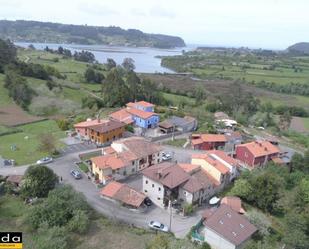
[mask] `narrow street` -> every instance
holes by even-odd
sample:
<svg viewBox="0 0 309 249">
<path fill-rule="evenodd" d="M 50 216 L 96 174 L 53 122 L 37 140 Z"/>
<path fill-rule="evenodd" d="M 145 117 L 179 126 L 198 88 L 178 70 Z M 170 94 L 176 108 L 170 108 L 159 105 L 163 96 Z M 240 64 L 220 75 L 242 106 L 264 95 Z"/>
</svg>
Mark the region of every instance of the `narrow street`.
<svg viewBox="0 0 309 249">
<path fill-rule="evenodd" d="M 151 220 L 156 220 L 168 225 L 170 217 L 169 212 L 155 206 L 151 207 L 147 212 L 141 213 L 127 209 L 111 201 L 101 198 L 99 194 L 100 189 L 99 189 L 89 180 L 85 177 L 79 180 L 75 180 L 70 174 L 70 170 L 76 167 L 74 162 L 80 161 L 78 157 L 79 152 L 67 154 L 60 158 L 54 160 L 54 162 L 48 165 L 57 175 L 62 177 L 63 183 L 72 185 L 76 191 L 82 192 L 85 196 L 88 202 L 93 208 L 107 217 L 143 228 L 147 228 L 147 223 Z M 171 230 L 177 238 L 184 238 L 189 231 L 191 227 L 199 221 L 201 216 L 197 213 L 190 217 L 183 217 L 177 214 L 173 214 Z M 29 166 L 21 166 L 19 167 L 0 167 L 0 175 L 23 174 Z M 183 155 L 181 148 L 175 155 Z"/>
</svg>

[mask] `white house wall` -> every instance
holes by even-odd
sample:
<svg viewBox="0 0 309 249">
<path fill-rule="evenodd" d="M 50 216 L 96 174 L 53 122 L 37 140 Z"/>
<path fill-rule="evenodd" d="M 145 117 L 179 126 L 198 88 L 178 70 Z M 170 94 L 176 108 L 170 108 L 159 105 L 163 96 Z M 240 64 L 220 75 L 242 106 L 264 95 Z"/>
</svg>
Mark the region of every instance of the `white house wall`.
<svg viewBox="0 0 309 249">
<path fill-rule="evenodd" d="M 152 180 L 145 176 L 143 176 L 143 193 L 149 197 L 155 204 L 163 208 L 164 206 L 164 189 L 163 185 Z M 147 180 L 147 184 L 146 182 Z"/>
<path fill-rule="evenodd" d="M 211 245 L 212 249 L 236 249 L 236 246 L 227 240 L 211 230 L 206 227 L 204 229 L 204 235 L 205 241 Z"/>
</svg>

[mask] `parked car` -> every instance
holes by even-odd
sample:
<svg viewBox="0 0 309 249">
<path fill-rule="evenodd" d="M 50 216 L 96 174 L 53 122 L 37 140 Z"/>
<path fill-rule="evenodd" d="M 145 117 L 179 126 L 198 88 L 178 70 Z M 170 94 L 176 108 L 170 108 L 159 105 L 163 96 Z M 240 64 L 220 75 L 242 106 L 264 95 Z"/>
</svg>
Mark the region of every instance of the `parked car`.
<svg viewBox="0 0 309 249">
<path fill-rule="evenodd" d="M 149 207 L 149 205 L 150 207 L 153 203 L 150 198 L 146 197 L 144 201 L 144 204 Z"/>
<path fill-rule="evenodd" d="M 38 164 L 47 164 L 52 162 L 53 160 L 53 158 L 51 157 L 45 157 L 41 159 L 36 162 Z"/>
<path fill-rule="evenodd" d="M 162 155 L 162 159 L 163 161 L 167 161 L 172 159 L 171 155 L 168 153 L 163 152 Z"/>
<path fill-rule="evenodd" d="M 82 177 L 82 175 L 79 170 L 73 169 L 72 169 L 70 173 L 71 173 L 72 176 L 76 179 L 81 179 Z"/>
<path fill-rule="evenodd" d="M 6 166 L 14 166 L 15 164 L 15 160 L 11 159 L 4 159 L 3 161 L 3 165 Z"/>
<path fill-rule="evenodd" d="M 152 229 L 164 232 L 168 232 L 169 230 L 168 226 L 165 225 L 157 221 L 150 221 L 148 224 L 148 226 Z"/>
</svg>

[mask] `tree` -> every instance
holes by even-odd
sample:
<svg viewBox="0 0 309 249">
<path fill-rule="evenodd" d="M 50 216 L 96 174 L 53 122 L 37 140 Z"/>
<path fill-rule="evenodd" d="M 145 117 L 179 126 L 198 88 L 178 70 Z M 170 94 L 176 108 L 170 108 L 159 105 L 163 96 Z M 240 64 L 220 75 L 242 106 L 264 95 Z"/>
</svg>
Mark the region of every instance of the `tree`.
<svg viewBox="0 0 309 249">
<path fill-rule="evenodd" d="M 39 137 L 40 142 L 39 146 L 39 150 L 44 152 L 48 152 L 48 153 L 52 154 L 56 152 L 56 140 L 54 136 L 52 134 L 48 133 L 43 133 L 45 134 L 40 134 Z"/>
<path fill-rule="evenodd" d="M 9 96 L 13 98 L 16 103 L 22 107 L 22 108 L 27 109 L 27 108 L 31 102 L 32 99 L 35 94 L 33 90 L 27 85 L 27 81 L 22 77 L 15 72 L 11 70 L 7 70 L 5 75 L 5 82 L 4 87 L 8 89 L 9 93 Z"/>
<path fill-rule="evenodd" d="M 67 131 L 70 127 L 70 122 L 66 119 L 59 119 L 56 121 L 59 128 L 63 131 Z"/>
<path fill-rule="evenodd" d="M 1 39 L 0 40 L 0 73 L 4 71 L 4 66 L 7 65 L 16 60 L 16 53 L 17 51 L 15 45 L 10 41 L 9 40 L 5 41 Z"/>
<path fill-rule="evenodd" d="M 123 68 L 127 71 L 134 71 L 135 67 L 134 63 L 136 62 L 131 58 L 125 58 L 122 63 Z"/>
<path fill-rule="evenodd" d="M 247 215 L 251 223 L 255 225 L 262 236 L 266 236 L 269 235 L 270 232 L 271 222 L 267 217 L 267 216 L 262 213 L 255 210 L 251 210 L 249 211 L 248 211 L 246 215 Z"/>
<path fill-rule="evenodd" d="M 205 100 L 206 98 L 206 93 L 205 88 L 201 85 L 199 85 L 195 88 L 193 96 L 195 97 L 197 105 L 198 104 L 199 104 Z"/>
<path fill-rule="evenodd" d="M 104 79 L 104 75 L 102 73 L 98 72 L 96 72 L 93 68 L 89 67 L 88 67 L 84 74 L 84 76 L 87 82 L 96 83 L 102 83 L 102 82 Z"/>
<path fill-rule="evenodd" d="M 280 199 L 280 194 L 281 190 L 283 187 L 283 183 L 282 179 L 278 176 L 274 174 L 267 172 L 263 172 L 262 174 L 257 176 L 253 178 L 252 183 L 252 188 L 254 189 L 253 196 L 252 194 L 253 201 L 257 206 L 258 207 L 265 211 L 273 212 L 274 210 L 275 205 L 276 201 Z"/>
<path fill-rule="evenodd" d="M 75 192 L 71 186 L 66 185 L 55 189 L 49 192 L 48 197 L 34 207 L 29 214 L 28 219 L 33 228 L 37 228 L 44 224 L 45 224 L 49 227 L 59 226 L 58 227 L 68 226 L 71 231 L 76 231 L 82 233 L 87 229 L 89 222 L 89 216 L 88 218 L 89 209 L 88 205 L 84 198 L 84 196 L 80 193 Z M 81 222 L 82 223 L 78 224 L 79 217 Z"/>
<path fill-rule="evenodd" d="M 244 179 L 237 179 L 232 189 L 231 190 L 230 194 L 233 195 L 237 196 L 241 198 L 243 198 L 247 200 L 250 199 L 251 194 L 252 196 L 253 189 L 251 185 L 248 180 Z"/>
<path fill-rule="evenodd" d="M 83 210 L 77 210 L 73 211 L 73 216 L 69 222 L 68 225 L 70 231 L 73 231 L 82 234 L 86 232 L 89 226 L 90 221 L 89 219 L 89 215 Z"/>
<path fill-rule="evenodd" d="M 279 129 L 283 131 L 287 130 L 290 126 L 291 121 L 292 117 L 291 118 L 290 112 L 287 111 L 282 114 L 284 115 L 280 115 L 279 125 Z"/>
<path fill-rule="evenodd" d="M 102 86 L 102 94 L 103 100 L 106 106 L 111 107 L 118 106 L 122 106 L 127 103 L 130 97 L 129 95 L 128 97 L 128 88 L 125 83 L 121 76 L 116 68 L 114 68 L 108 73 L 104 83 Z"/>
<path fill-rule="evenodd" d="M 35 166 L 30 166 L 27 170 L 24 176 L 21 192 L 24 197 L 45 197 L 48 195 L 49 191 L 55 188 L 55 187 L 58 182 L 58 178 L 56 174 L 50 169 L 47 167 L 42 165 L 38 166 L 34 165 Z"/>
<path fill-rule="evenodd" d="M 111 58 L 107 58 L 107 62 L 106 65 L 108 70 L 110 70 L 116 67 L 117 66 L 116 62 L 112 59 Z"/>
</svg>

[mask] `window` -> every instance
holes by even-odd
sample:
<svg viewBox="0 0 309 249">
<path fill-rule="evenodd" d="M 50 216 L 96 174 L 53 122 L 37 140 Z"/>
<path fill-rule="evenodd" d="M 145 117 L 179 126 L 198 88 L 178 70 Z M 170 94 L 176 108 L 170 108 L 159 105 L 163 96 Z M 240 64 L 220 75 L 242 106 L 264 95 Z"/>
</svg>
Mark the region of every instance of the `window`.
<svg viewBox="0 0 309 249">
<path fill-rule="evenodd" d="M 241 226 L 239 227 L 244 228 L 244 225 L 242 224 L 239 225 Z"/>
<path fill-rule="evenodd" d="M 148 180 L 147 181 L 146 179 L 145 184 L 148 184 Z"/>
<path fill-rule="evenodd" d="M 143 191 L 146 193 L 149 191 L 145 190 Z"/>
<path fill-rule="evenodd" d="M 184 193 L 185 197 L 187 194 L 187 192 L 185 190 Z"/>
<path fill-rule="evenodd" d="M 152 184 L 153 189 L 154 188 L 154 184 Z"/>
<path fill-rule="evenodd" d="M 160 200 L 162 198 L 158 197 L 157 200 Z"/>
<path fill-rule="evenodd" d="M 136 171 L 135 170 L 133 167 L 132 172 L 132 173 Z"/>
<path fill-rule="evenodd" d="M 159 186 L 158 191 L 161 191 L 161 188 Z"/>
<path fill-rule="evenodd" d="M 221 220 L 218 222 L 222 225 L 223 225 L 223 221 Z"/>
</svg>

